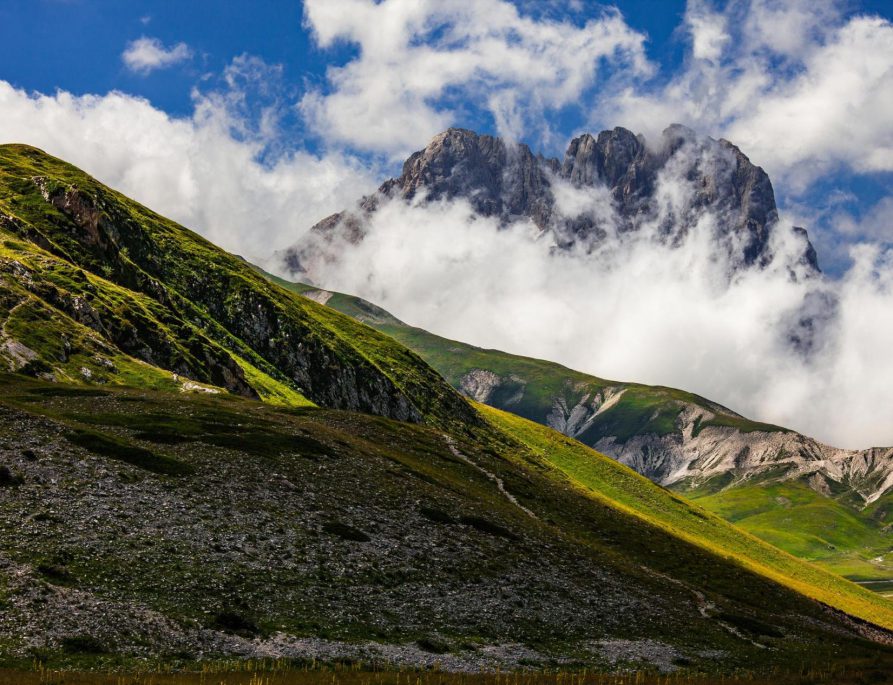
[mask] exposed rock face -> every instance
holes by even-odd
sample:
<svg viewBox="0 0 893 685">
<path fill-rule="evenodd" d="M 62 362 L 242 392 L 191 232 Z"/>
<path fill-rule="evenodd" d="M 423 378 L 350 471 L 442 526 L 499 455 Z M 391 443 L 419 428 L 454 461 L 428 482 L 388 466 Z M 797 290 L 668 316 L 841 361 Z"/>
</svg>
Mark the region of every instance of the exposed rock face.
<svg viewBox="0 0 893 685">
<path fill-rule="evenodd" d="M 386 196 L 412 199 L 420 192 L 426 192 L 426 199 L 442 199 L 467 198 L 476 212 L 484 216 L 495 216 L 507 220 L 513 217 L 529 217 L 542 226 L 547 222 L 551 211 L 546 164 L 534 156 L 526 145 L 509 146 L 499 138 L 478 135 L 465 129 L 451 129 L 436 136 L 424 150 L 415 153 L 404 163 L 402 176 L 383 183 L 379 192 Z"/>
<path fill-rule="evenodd" d="M 630 435 L 618 436 L 616 424 L 600 424 L 599 419 L 617 406 L 629 389 L 622 385 L 609 385 L 596 389 L 587 384 L 568 380 L 563 390 L 552 396 L 551 409 L 545 414 L 520 407 L 526 384 L 515 375 L 501 376 L 487 369 L 473 369 L 462 377 L 457 389 L 467 396 L 507 411 L 519 413 L 580 441 L 628 466 L 653 481 L 665 486 L 696 487 L 715 477 L 730 478 L 729 484 L 768 477 L 772 480 L 799 480 L 826 497 L 831 489 L 852 491 L 855 501 L 867 506 L 893 488 L 893 447 L 849 450 L 832 447 L 796 432 L 760 424 L 765 430 L 745 430 L 711 423 L 718 415 L 740 417 L 722 406 L 700 398 L 700 403 L 668 400 L 675 416 L 672 432 L 661 434 L 647 428 Z"/>
<path fill-rule="evenodd" d="M 621 443 L 612 438 L 605 438 L 594 444 L 595 448 L 625 464 L 654 481 L 664 485 L 685 484 L 696 486 L 715 476 L 731 474 L 735 482 L 761 478 L 773 472 L 773 480 L 802 480 L 819 493 L 828 496 L 830 480 L 855 492 L 864 504 L 870 504 L 893 487 L 893 448 L 854 451 L 830 447 L 803 435 L 791 432 L 759 432 L 743 433 L 731 428 L 711 426 L 694 435 L 685 431 L 664 436 L 642 435 Z"/>
<path fill-rule="evenodd" d="M 689 484 L 696 487 L 713 477 L 729 474 L 737 481 L 759 478 L 771 472 L 780 480 L 803 480 L 819 493 L 828 495 L 829 480 L 853 490 L 865 504 L 870 504 L 893 487 L 893 448 L 874 448 L 863 450 L 846 450 L 825 445 L 812 438 L 788 430 L 744 432 L 732 427 L 701 425 L 716 416 L 703 406 L 681 402 L 675 431 L 664 435 L 645 433 L 622 440 L 610 435 L 599 437 L 589 429 L 594 419 L 619 400 L 625 389 L 607 387 L 594 397 L 584 394 L 572 407 L 565 397 L 557 397 L 547 421 L 551 427 L 571 437 L 576 437 L 661 485 Z M 499 388 L 495 383 L 490 393 Z"/>
<path fill-rule="evenodd" d="M 528 218 L 541 229 L 552 231 L 558 245 L 566 248 L 578 244 L 591 249 L 606 238 L 605 223 L 616 224 L 617 232 L 633 232 L 647 225 L 668 245 L 677 245 L 705 214 L 711 214 L 716 242 L 727 251 L 734 268 L 766 264 L 771 257 L 769 239 L 778 218 L 773 189 L 767 174 L 728 141 L 701 137 L 681 125 L 671 125 L 652 146 L 642 136 L 620 127 L 594 135 L 584 134 L 572 140 L 562 161 L 535 156 L 526 145 L 507 143 L 501 139 L 462 129 L 450 129 L 436 136 L 427 147 L 406 159 L 400 176 L 384 182 L 376 194 L 363 199 L 355 209 L 328 217 L 313 228 L 325 234 L 340 225 L 354 242 L 363 238 L 363 216 L 374 213 L 383 199 L 427 201 L 466 199 L 478 215 L 497 218 L 503 223 Z M 556 184 L 566 184 L 577 190 L 608 189 L 613 205 L 612 214 L 561 206 L 555 191 Z M 314 256 L 297 247 L 285 253 L 285 261 L 294 272 L 302 272 L 302 263 Z M 817 257 L 803 229 L 796 229 L 806 244 L 801 262 L 817 272 Z"/>
<path fill-rule="evenodd" d="M 462 378 L 459 389 L 462 393 L 478 402 L 486 403 L 490 397 L 494 388 L 498 386 L 501 380 L 499 376 L 493 372 L 488 370 L 478 369 L 467 374 Z"/>
</svg>

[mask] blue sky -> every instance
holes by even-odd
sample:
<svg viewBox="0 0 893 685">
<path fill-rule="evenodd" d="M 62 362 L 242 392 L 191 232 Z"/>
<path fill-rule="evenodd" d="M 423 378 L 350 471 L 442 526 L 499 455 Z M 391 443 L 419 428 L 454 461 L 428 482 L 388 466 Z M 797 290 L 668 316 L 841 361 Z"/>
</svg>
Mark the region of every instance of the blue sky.
<svg viewBox="0 0 893 685">
<path fill-rule="evenodd" d="M 590 2 L 517 2 L 518 14 L 538 30 L 552 22 L 583 32 L 616 9 L 627 36 L 607 31 L 605 40 L 619 42 L 615 53 L 603 55 L 568 41 L 567 51 L 581 50 L 580 71 L 598 74 L 575 84 L 571 75 L 525 83 L 519 74 L 498 83 L 498 61 L 468 81 L 444 77 L 433 94 L 415 90 L 382 104 L 373 93 L 346 93 L 386 72 L 410 69 L 408 51 L 371 58 L 376 21 L 406 22 L 415 43 L 434 45 L 443 38 L 443 30 L 412 21 L 412 5 L 437 7 L 439 3 L 388 0 L 364 27 L 352 26 L 349 17 L 362 2 L 340 0 L 326 3 L 271 0 L 244 2 L 132 0 L 6 0 L 0 7 L 0 79 L 28 94 L 106 95 L 114 91 L 148 101 L 154 109 L 179 119 L 194 119 L 198 101 L 216 97 L 228 107 L 231 136 L 255 141 L 254 158 L 269 166 L 287 155 L 306 153 L 319 160 L 333 153 L 345 168 L 366 167 L 369 181 L 394 172 L 405 153 L 421 147 L 439 126 L 454 125 L 516 137 L 549 154 L 560 155 L 570 137 L 581 131 L 623 125 L 652 134 L 678 119 L 709 135 L 727 135 L 771 173 L 780 203 L 794 220 L 810 228 L 826 270 L 835 275 L 847 268 L 847 247 L 860 240 L 887 241 L 881 221 L 893 192 L 893 166 L 884 161 L 869 169 L 859 168 L 860 149 L 779 155 L 771 132 L 755 145 L 761 122 L 749 120 L 746 106 L 725 116 L 719 113 L 733 94 L 699 95 L 698 112 L 686 111 L 684 99 L 713 77 L 731 81 L 743 72 L 762 73 L 768 78 L 767 95 L 796 85 L 797 74 L 811 71 L 811 52 L 838 39 L 834 32 L 861 15 L 893 16 L 893 5 L 882 0 L 809 2 L 761 0 L 727 2 L 638 0 L 605 5 Z M 771 55 L 760 44 L 744 51 L 731 47 L 753 39 L 735 31 L 762 11 L 778 26 L 788 21 L 804 33 L 802 43 Z M 707 36 L 716 16 L 723 20 L 727 37 L 721 58 L 695 59 L 695 29 Z M 140 39 L 171 57 L 169 61 L 137 68 L 123 57 Z M 428 20 L 461 31 L 465 25 L 449 13 L 428 10 Z M 482 8 L 478 22 L 496 16 L 508 0 L 490 0 L 471 4 Z M 508 40 L 539 42 L 538 33 L 520 37 L 510 21 L 502 35 Z M 339 85 L 326 70 L 333 67 L 355 72 Z M 446 44 L 446 53 L 463 52 L 469 44 L 454 40 Z M 820 141 L 837 134 L 838 121 L 816 135 Z M 865 126 L 859 109 L 853 108 L 851 126 Z M 233 64 L 239 59 L 255 58 L 234 75 Z M 375 126 L 403 133 L 392 141 Z M 555 65 L 556 71 L 576 69 L 572 60 Z M 634 89 L 634 97 L 620 103 L 623 87 Z M 888 145 L 889 130 L 880 125 L 879 140 Z M 499 103 L 488 100 L 495 79 Z M 393 114 L 402 108 L 408 112 L 403 122 Z M 560 62 L 561 44 L 551 46 Z M 623 40 L 641 38 L 639 48 Z M 868 79 L 865 89 L 883 87 Z M 472 43 L 471 60 L 481 55 Z M 774 135 L 785 141 L 785 128 Z"/>
<path fill-rule="evenodd" d="M 103 93 L 115 88 L 147 97 L 158 107 L 173 114 L 188 115 L 192 110 L 191 89 L 209 76 L 219 75 L 234 57 L 245 53 L 259 56 L 270 64 L 284 64 L 287 80 L 299 91 L 306 80 L 324 82 L 326 66 L 343 63 L 356 51 L 347 45 L 325 50 L 317 49 L 310 33 L 303 25 L 303 3 L 289 0 L 257 0 L 249 2 L 221 2 L 217 0 L 162 1 L 74 0 L 6 0 L 0 7 L 0 67 L 4 79 L 19 87 L 48 93 L 60 88 L 76 93 Z M 680 43 L 671 39 L 684 11 L 684 2 L 639 0 L 617 4 L 631 25 L 648 34 L 650 53 L 670 65 L 683 57 Z M 144 36 L 156 37 L 167 45 L 184 42 L 193 48 L 198 57 L 176 69 L 164 69 L 145 78 L 126 69 L 120 57 L 127 43 Z M 466 125 L 473 128 L 492 128 L 492 122 L 483 117 Z M 553 10 L 557 3 L 531 3 L 533 11 Z M 567 14 L 578 22 L 580 13 Z"/>
</svg>

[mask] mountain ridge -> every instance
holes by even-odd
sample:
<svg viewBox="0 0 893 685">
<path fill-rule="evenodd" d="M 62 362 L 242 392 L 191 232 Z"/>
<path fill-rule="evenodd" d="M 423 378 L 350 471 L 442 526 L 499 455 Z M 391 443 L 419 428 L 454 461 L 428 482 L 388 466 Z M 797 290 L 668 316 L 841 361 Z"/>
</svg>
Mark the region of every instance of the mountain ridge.
<svg viewBox="0 0 893 685">
<path fill-rule="evenodd" d="M 458 396 L 412 354 L 346 319 L 332 320 L 333 311 L 311 302 L 284 298 L 240 259 L 225 254 L 205 240 L 107 188 L 39 150 L 25 146 L 0 146 L 0 227 L 7 236 L 0 273 L 6 273 L 4 292 L 12 293 L 2 313 L 9 316 L 53 317 L 60 311 L 91 332 L 83 338 L 91 347 L 111 346 L 130 357 L 159 366 L 176 375 L 250 396 L 257 394 L 246 373 L 283 393 L 298 393 L 319 404 L 336 408 L 359 409 L 395 418 L 414 420 L 455 415 L 474 422 L 474 417 Z M 55 367 L 70 366 L 71 349 L 41 349 L 41 341 L 18 340 L 15 354 L 8 345 L 0 352 L 14 368 L 42 365 L 35 373 L 52 374 Z M 91 376 L 114 375 L 102 353 L 81 354 L 83 367 Z M 344 339 L 345 333 L 362 338 L 363 353 Z M 407 363 L 394 364 L 394 353 Z"/>
<path fill-rule="evenodd" d="M 434 202 L 467 199 L 476 215 L 496 218 L 503 224 L 529 219 L 541 232 L 550 232 L 559 248 L 597 249 L 613 231 L 622 236 L 649 228 L 664 245 L 679 245 L 706 211 L 717 217 L 712 236 L 734 269 L 765 266 L 772 258 L 770 238 L 779 221 L 772 183 L 763 169 L 753 164 L 732 142 L 700 136 L 687 127 L 673 123 L 654 145 L 621 126 L 595 135 L 584 133 L 571 141 L 562 160 L 534 155 L 527 145 L 454 127 L 436 135 L 425 148 L 412 154 L 404 162 L 401 175 L 385 181 L 374 194 L 361 199 L 355 207 L 322 219 L 309 232 L 324 242 L 340 230 L 354 243 L 363 239 L 365 223 L 386 200 Z M 563 207 L 555 187 L 562 184 L 585 193 L 604 187 L 611 197 L 612 210 Z M 311 272 L 321 246 L 310 243 L 288 249 L 278 256 L 294 276 Z M 794 234 L 804 243 L 799 263 L 810 274 L 820 273 L 817 256 L 804 228 L 794 228 Z M 663 181 L 683 184 L 689 197 L 679 205 L 668 207 L 655 193 Z"/>
</svg>

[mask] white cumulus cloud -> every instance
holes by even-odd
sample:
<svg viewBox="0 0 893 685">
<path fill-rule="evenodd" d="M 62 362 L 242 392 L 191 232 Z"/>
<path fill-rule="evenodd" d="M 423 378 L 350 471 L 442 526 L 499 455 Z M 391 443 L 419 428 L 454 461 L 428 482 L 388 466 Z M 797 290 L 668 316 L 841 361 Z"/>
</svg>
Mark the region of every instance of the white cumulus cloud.
<svg viewBox="0 0 893 685">
<path fill-rule="evenodd" d="M 502 134 L 515 138 L 525 133 L 548 137 L 547 113 L 577 102 L 595 83 L 604 61 L 630 78 L 649 74 L 653 68 L 645 56 L 644 35 L 631 29 L 616 10 L 603 10 L 582 25 L 546 17 L 537 19 L 521 13 L 514 4 L 505 0 L 382 0 L 306 0 L 304 20 L 323 49 L 342 41 L 358 47 L 359 54 L 342 66 L 329 68 L 327 88 L 308 91 L 300 106 L 317 131 L 326 139 L 377 152 L 403 154 L 457 121 L 464 107 L 479 107 L 490 112 Z"/>
<path fill-rule="evenodd" d="M 122 55 L 122 59 L 127 68 L 139 74 L 147 74 L 158 69 L 165 68 L 192 58 L 192 51 L 187 44 L 180 42 L 167 48 L 159 39 L 150 37 L 142 37 L 129 43 Z"/>
<path fill-rule="evenodd" d="M 741 147 L 791 193 L 804 192 L 812 182 L 842 166 L 858 173 L 893 172 L 893 97 L 893 25 L 884 18 L 860 15 L 845 17 L 841 3 L 830 0 L 769 0 L 733 1 L 720 8 L 704 0 L 690 1 L 683 26 L 691 39 L 691 59 L 664 84 L 625 85 L 599 101 L 592 123 L 614 122 L 652 134 L 670 121 L 681 122 L 707 134 L 726 137 Z"/>
<path fill-rule="evenodd" d="M 238 91 L 197 96 L 194 116 L 177 119 L 152 106 L 147 100 L 117 92 L 101 95 L 76 96 L 63 91 L 54 95 L 30 94 L 0 80 L 0 143 L 29 143 L 78 166 L 109 185 L 189 227 L 230 251 L 257 259 L 269 256 L 277 248 L 285 247 L 320 218 L 343 207 L 359 193 L 376 186 L 370 171 L 349 157 L 337 153 L 321 156 L 301 151 L 283 154 L 270 163 L 259 162 L 272 117 L 263 117 L 253 133 L 231 108 L 239 103 Z M 228 74 L 235 79 L 238 72 L 252 65 L 236 62 Z"/>
</svg>

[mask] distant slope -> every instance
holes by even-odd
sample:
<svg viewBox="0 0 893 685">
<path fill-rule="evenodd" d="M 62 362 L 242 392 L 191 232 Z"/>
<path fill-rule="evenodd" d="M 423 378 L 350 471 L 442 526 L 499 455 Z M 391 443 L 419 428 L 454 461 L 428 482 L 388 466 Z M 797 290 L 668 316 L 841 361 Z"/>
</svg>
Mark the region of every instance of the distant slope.
<svg viewBox="0 0 893 685">
<path fill-rule="evenodd" d="M 36 149 L 19 145 L 2 145 L 0 153 L 0 316 L 3 323 L 0 359 L 11 369 L 58 380 L 107 381 L 158 387 L 181 385 L 183 380 L 216 386 L 237 394 L 289 404 L 315 403 L 325 406 L 366 411 L 399 419 L 435 421 L 443 425 L 455 420 L 474 421 L 474 412 L 426 363 L 400 345 L 349 318 L 278 288 L 256 274 L 245 262 L 101 184 L 79 170 Z"/>
<path fill-rule="evenodd" d="M 361 299 L 267 276 L 274 281 L 371 325 L 414 350 L 466 396 L 558 430 L 624 463 L 652 480 L 673 488 L 780 548 L 852 579 L 871 582 L 866 586 L 885 591 L 888 585 L 873 582 L 893 578 L 893 449 L 850 451 L 835 449 L 781 427 L 754 422 L 710 400 L 676 389 L 605 380 L 572 370 L 558 364 L 477 347 L 441 337 L 403 323 L 384 310 Z M 783 494 L 768 496 L 773 488 L 797 494 L 785 500 Z"/>
<path fill-rule="evenodd" d="M 775 550 L 551 429 L 487 408 L 487 425 L 450 435 L 431 427 L 336 410 L 278 408 L 229 395 L 207 396 L 110 387 L 102 389 L 51 384 L 18 376 L 1 376 L 0 387 L 0 664 L 30 663 L 34 656 L 59 664 L 143 663 L 146 656 L 181 661 L 226 655 L 345 659 L 472 669 L 574 663 L 600 669 L 631 665 L 713 672 L 797 670 L 806 662 L 814 665 L 893 664 L 893 651 L 859 636 L 887 642 L 890 636 L 806 598 L 806 594 L 879 625 L 893 627 L 893 604 Z"/>
<path fill-rule="evenodd" d="M 797 556 L 814 562 L 834 572 L 886 592 L 893 589 L 893 582 L 888 585 L 876 581 L 893 580 L 892 532 L 885 516 L 879 516 L 873 508 L 855 509 L 831 497 L 818 493 L 800 480 L 751 485 L 745 484 L 711 494 L 706 490 L 687 493 L 696 503 L 732 522 L 751 533 Z"/>
</svg>

